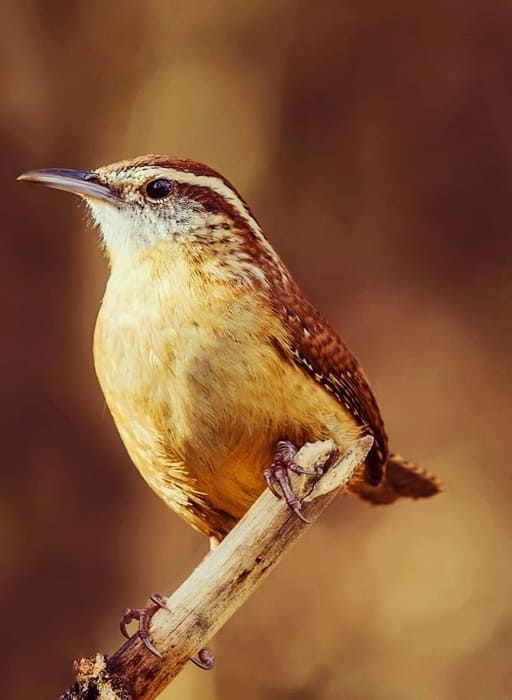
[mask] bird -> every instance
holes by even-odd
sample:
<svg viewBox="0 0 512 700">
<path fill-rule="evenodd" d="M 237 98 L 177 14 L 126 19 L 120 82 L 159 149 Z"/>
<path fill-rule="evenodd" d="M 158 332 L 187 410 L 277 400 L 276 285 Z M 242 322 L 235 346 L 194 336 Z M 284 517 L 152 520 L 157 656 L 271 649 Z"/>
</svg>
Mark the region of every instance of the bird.
<svg viewBox="0 0 512 700">
<path fill-rule="evenodd" d="M 294 459 L 297 449 L 307 442 L 331 438 L 342 452 L 363 435 L 373 435 L 373 447 L 346 489 L 372 504 L 389 504 L 401 497 L 425 498 L 442 491 L 442 483 L 432 474 L 389 450 L 388 437 L 377 401 L 360 364 L 340 336 L 306 296 L 268 240 L 245 200 L 228 180 L 211 167 L 189 159 L 159 155 L 147 155 L 89 170 L 43 169 L 24 172 L 18 179 L 74 193 L 85 200 L 109 262 L 109 275 L 94 332 L 93 350 L 96 373 L 109 409 L 128 454 L 150 487 L 181 517 L 200 532 L 219 543 L 231 530 L 267 486 L 285 500 L 296 515 L 305 520 L 300 501 L 290 486 L 289 471 L 301 471 Z"/>
</svg>

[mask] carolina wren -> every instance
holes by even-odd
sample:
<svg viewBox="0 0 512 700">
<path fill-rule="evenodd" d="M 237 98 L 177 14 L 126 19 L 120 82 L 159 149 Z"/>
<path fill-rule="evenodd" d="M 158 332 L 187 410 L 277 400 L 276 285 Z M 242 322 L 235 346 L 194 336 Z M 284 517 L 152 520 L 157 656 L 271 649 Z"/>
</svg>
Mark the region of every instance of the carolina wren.
<svg viewBox="0 0 512 700">
<path fill-rule="evenodd" d="M 300 505 L 287 490 L 286 479 L 272 465 L 293 467 L 294 447 L 313 440 L 332 438 L 342 450 L 363 433 L 372 433 L 375 442 L 364 466 L 351 482 L 348 490 L 373 503 L 388 504 L 401 496 L 416 498 L 433 495 L 440 490 L 439 480 L 388 450 L 388 440 L 378 405 L 357 360 L 325 319 L 305 297 L 262 232 L 261 228 L 237 190 L 212 168 L 190 160 L 150 155 L 98 168 L 89 172 L 70 170 L 33 170 L 18 178 L 81 195 L 87 203 L 100 232 L 110 263 L 110 274 L 94 334 L 94 364 L 105 398 L 126 448 L 146 481 L 167 504 L 198 530 L 219 540 L 233 527 L 265 487 L 264 473 L 274 489 L 276 477 L 291 507 L 300 515 Z"/>
</svg>

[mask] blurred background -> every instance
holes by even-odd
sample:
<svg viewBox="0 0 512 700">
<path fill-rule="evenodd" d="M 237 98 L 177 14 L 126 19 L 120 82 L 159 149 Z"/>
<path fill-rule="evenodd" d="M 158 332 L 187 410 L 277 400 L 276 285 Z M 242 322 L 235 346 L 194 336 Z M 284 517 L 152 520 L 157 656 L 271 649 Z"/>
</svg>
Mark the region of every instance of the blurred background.
<svg viewBox="0 0 512 700">
<path fill-rule="evenodd" d="M 101 2 L 6 0 L 1 5 L 1 186 L 0 289 L 4 321 L 0 354 L 2 471 L 0 495 L 1 699 L 55 698 L 70 684 L 72 658 L 112 651 L 121 643 L 117 622 L 124 607 L 143 605 L 149 591 L 172 592 L 206 552 L 208 542 L 173 515 L 142 482 L 117 436 L 94 375 L 91 350 L 92 329 L 108 271 L 76 198 L 15 183 L 16 174 L 34 167 L 87 168 L 149 152 L 185 155 L 210 163 L 233 181 L 250 203 L 268 235 L 309 296 L 334 323 L 362 361 L 379 398 L 394 448 L 445 479 L 447 492 L 436 499 L 375 510 L 353 499 L 340 498 L 213 641 L 218 663 L 210 674 L 189 665 L 161 698 L 169 699 L 386 700 L 501 700 L 512 697 L 512 600 L 510 422 L 512 115 L 512 5 L 504 0 L 430 2 L 366 0 L 313 3 L 301 0 Z"/>
</svg>

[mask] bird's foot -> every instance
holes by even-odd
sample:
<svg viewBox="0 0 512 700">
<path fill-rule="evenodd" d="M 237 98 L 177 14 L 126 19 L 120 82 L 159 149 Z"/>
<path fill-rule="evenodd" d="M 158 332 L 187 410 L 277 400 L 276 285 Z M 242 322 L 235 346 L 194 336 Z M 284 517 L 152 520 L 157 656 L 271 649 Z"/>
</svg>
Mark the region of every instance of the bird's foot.
<svg viewBox="0 0 512 700">
<path fill-rule="evenodd" d="M 290 471 L 294 473 L 320 477 L 323 473 L 322 469 L 307 470 L 295 462 L 295 456 L 298 450 L 290 441 L 279 441 L 276 445 L 274 456 L 271 466 L 264 471 L 264 477 L 268 487 L 273 494 L 278 498 L 284 497 L 288 506 L 299 519 L 308 524 L 310 523 L 303 514 L 301 502 L 294 492 L 290 482 L 289 473 Z"/>
<path fill-rule="evenodd" d="M 137 634 L 147 649 L 158 658 L 162 658 L 161 654 L 152 642 L 149 628 L 152 617 L 159 609 L 167 609 L 167 599 L 161 595 L 153 593 L 149 597 L 152 604 L 145 608 L 141 608 L 137 609 L 131 608 L 126 609 L 121 618 L 120 623 L 120 629 L 122 634 L 129 640 L 130 636 L 126 626 L 136 619 L 139 622 Z M 191 657 L 190 660 L 199 667 L 205 670 L 210 670 L 214 664 L 214 654 L 207 648 L 203 648 L 198 652 L 197 657 Z"/>
</svg>

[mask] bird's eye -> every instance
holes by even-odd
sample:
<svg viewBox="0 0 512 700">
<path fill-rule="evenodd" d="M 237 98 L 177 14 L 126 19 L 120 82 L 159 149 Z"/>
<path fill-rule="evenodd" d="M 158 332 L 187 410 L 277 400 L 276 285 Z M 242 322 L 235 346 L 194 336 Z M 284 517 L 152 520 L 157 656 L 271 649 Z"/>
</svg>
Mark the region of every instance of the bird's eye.
<svg viewBox="0 0 512 700">
<path fill-rule="evenodd" d="M 163 178 L 158 178 L 147 183 L 145 188 L 147 196 L 151 199 L 157 200 L 162 199 L 166 197 L 171 193 L 172 189 L 172 182 L 167 179 Z"/>
</svg>

